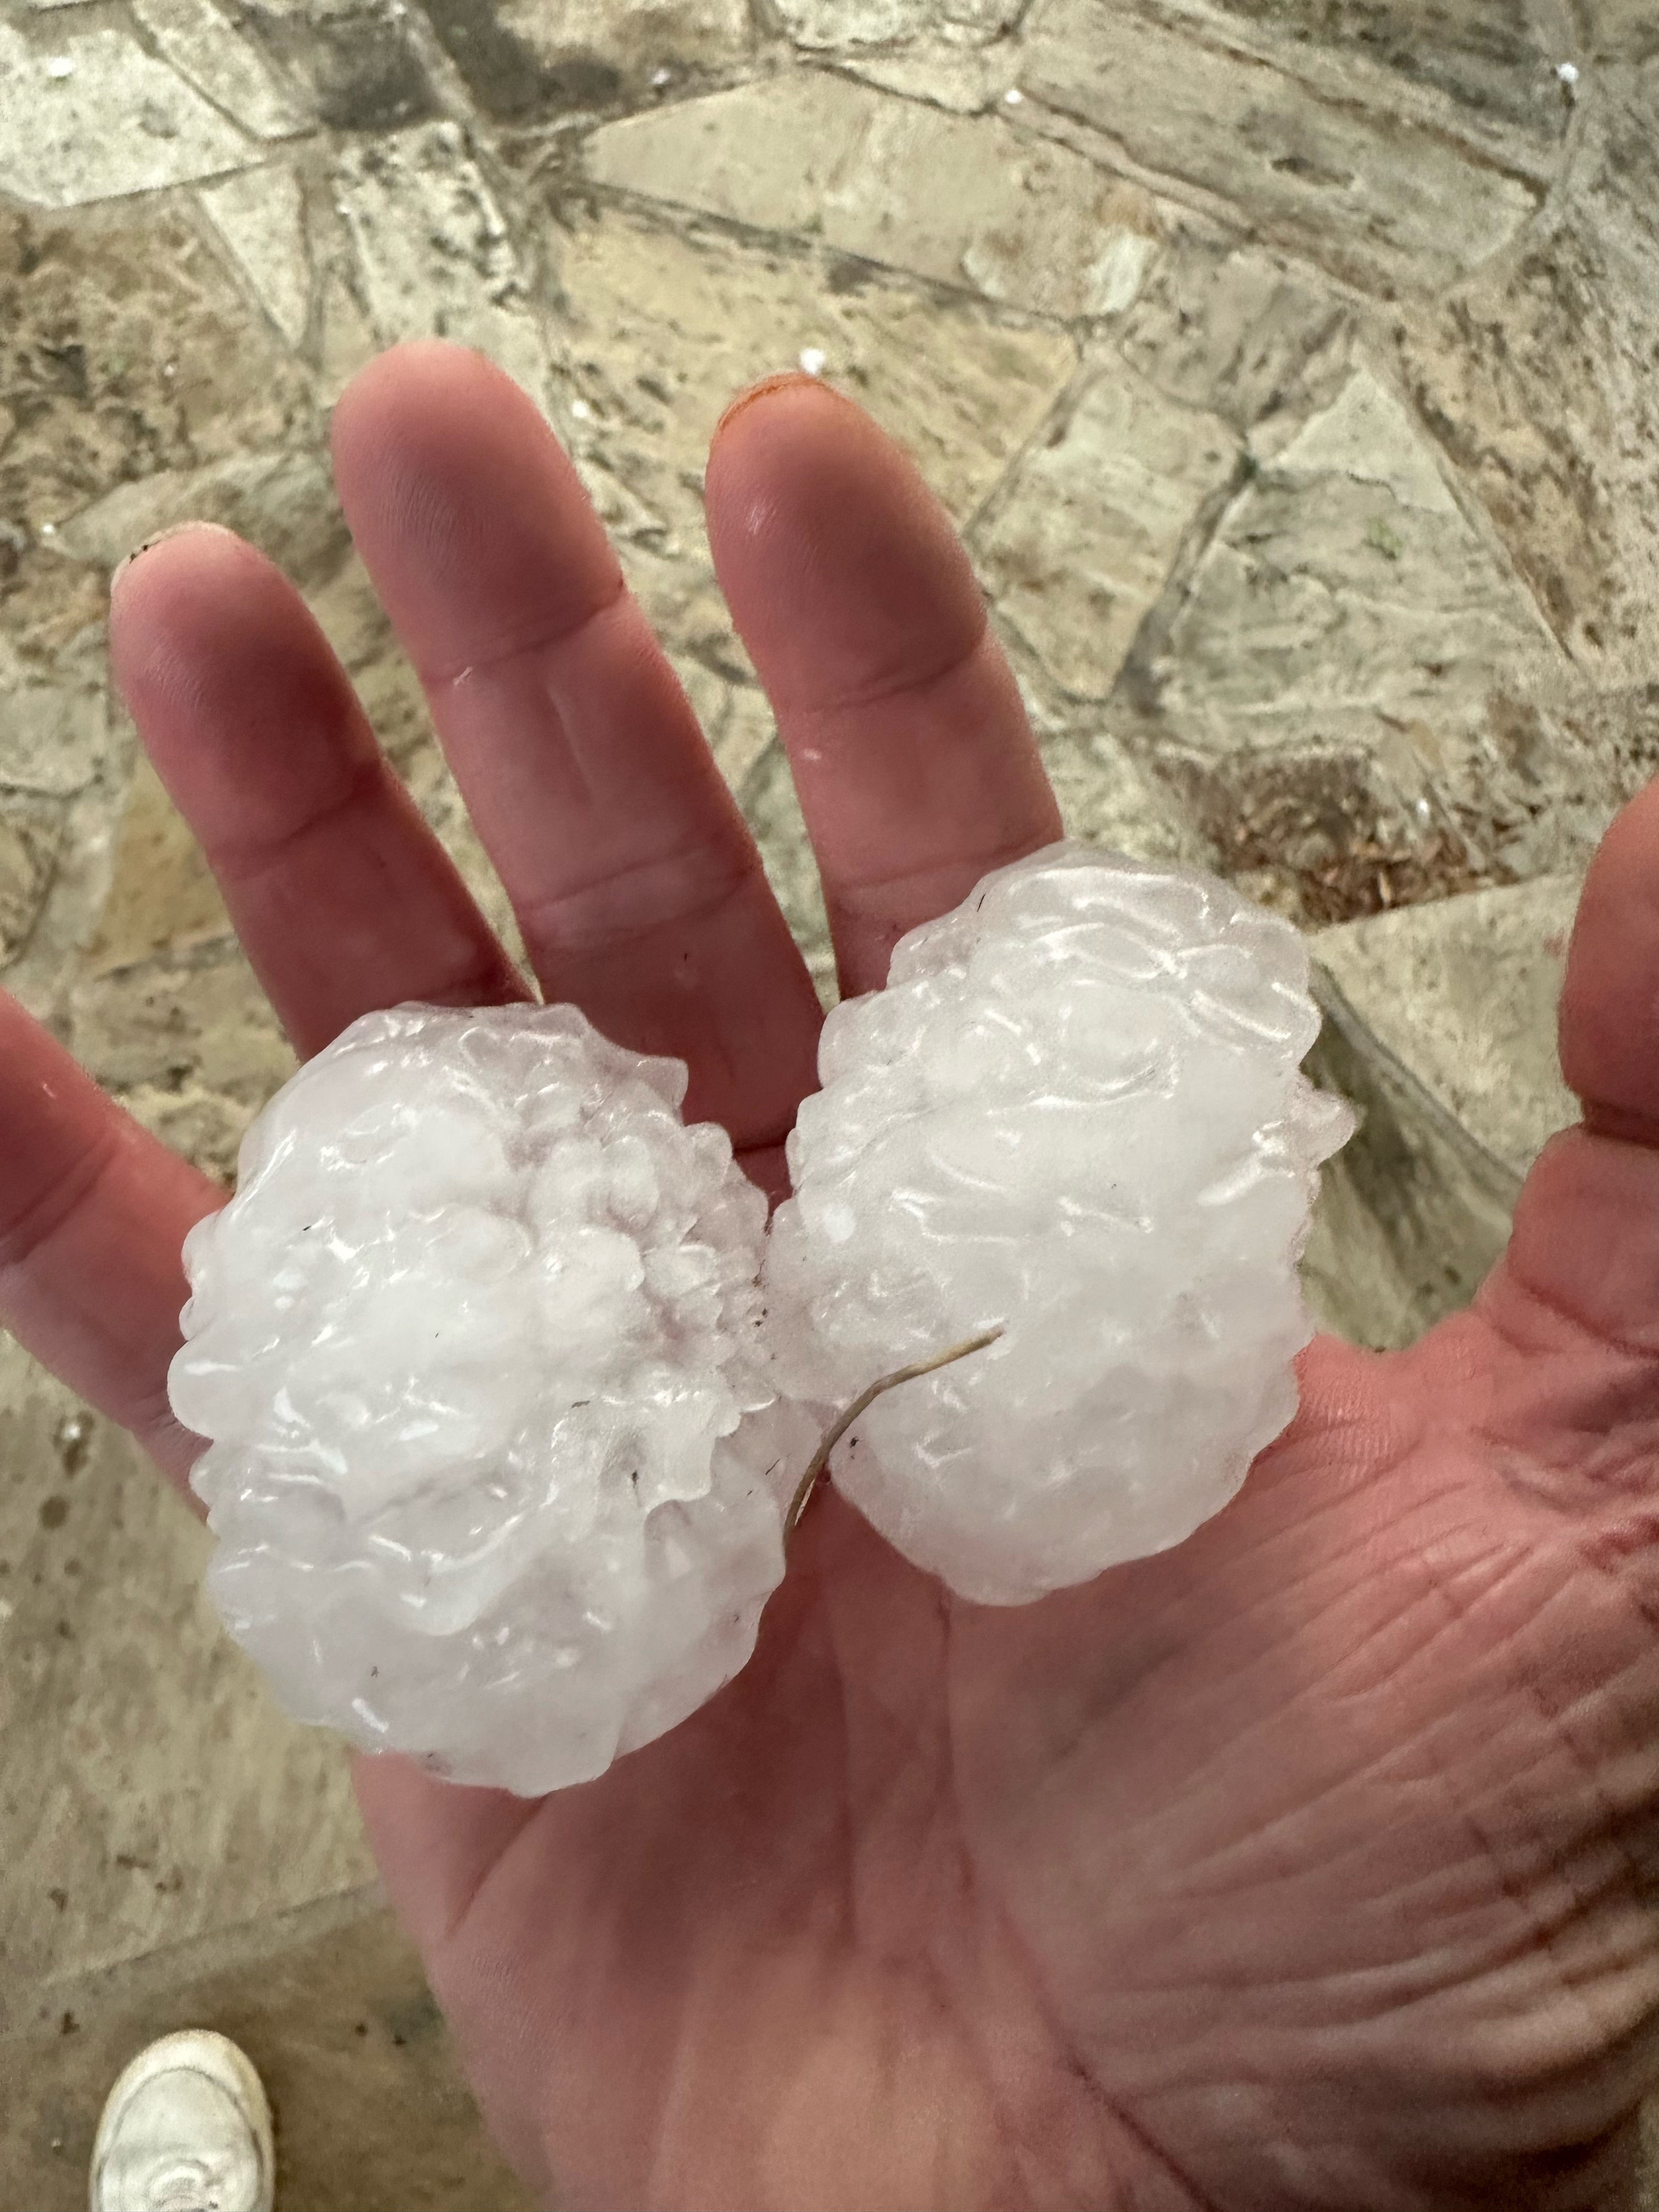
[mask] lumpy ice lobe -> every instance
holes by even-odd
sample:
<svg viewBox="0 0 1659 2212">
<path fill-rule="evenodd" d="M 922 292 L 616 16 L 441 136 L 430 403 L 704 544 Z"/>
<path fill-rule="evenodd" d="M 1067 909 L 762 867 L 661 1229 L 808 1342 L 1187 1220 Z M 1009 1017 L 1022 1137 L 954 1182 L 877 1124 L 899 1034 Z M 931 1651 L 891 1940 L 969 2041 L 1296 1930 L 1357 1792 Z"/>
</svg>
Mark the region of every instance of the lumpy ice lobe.
<svg viewBox="0 0 1659 2212">
<path fill-rule="evenodd" d="M 789 1386 L 807 1402 L 842 1405 L 878 1377 L 998 1326 L 1005 1334 L 992 1347 L 878 1400 L 836 1457 L 836 1483 L 902 1552 L 972 1600 L 1018 1603 L 1176 1543 L 1223 1505 L 1296 1408 L 1293 1358 L 1310 1336 L 1297 1273 L 1322 1162 L 1351 1133 L 1351 1110 L 1311 1087 L 1298 1066 L 1320 1028 L 1301 937 L 1216 879 L 1061 845 L 991 875 L 962 907 L 900 941 L 885 990 L 845 1003 L 829 1016 L 819 1056 L 823 1090 L 804 1103 L 788 1150 L 796 1195 L 775 1217 L 766 1279 Z"/>
<path fill-rule="evenodd" d="M 471 1012 L 408 1006 L 362 1018 L 278 1092 L 246 1135 L 236 1196 L 186 1241 L 191 1297 L 168 1384 L 177 1418 L 213 1443 L 191 1474 L 218 1540 L 208 1584 L 222 1616 L 296 1717 L 336 1727 L 364 1747 L 411 1753 L 448 1778 L 532 1794 L 588 1778 L 684 1717 L 744 1664 L 782 1565 L 779 1486 L 803 1457 L 803 1415 L 777 1403 L 757 1334 L 765 1201 L 736 1167 L 724 1132 L 681 1122 L 685 1068 L 611 1046 L 573 1009 L 520 1006 Z"/>
</svg>

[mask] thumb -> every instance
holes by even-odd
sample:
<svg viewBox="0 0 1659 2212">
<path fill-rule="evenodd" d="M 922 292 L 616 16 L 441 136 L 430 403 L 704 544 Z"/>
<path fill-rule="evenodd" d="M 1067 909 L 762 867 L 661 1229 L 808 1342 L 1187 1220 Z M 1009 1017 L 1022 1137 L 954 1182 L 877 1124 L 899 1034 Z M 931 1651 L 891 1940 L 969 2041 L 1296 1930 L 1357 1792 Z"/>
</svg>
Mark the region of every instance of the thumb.
<svg viewBox="0 0 1659 2212">
<path fill-rule="evenodd" d="M 1607 1345 L 1643 1353 L 1659 1349 L 1659 781 L 1627 805 L 1609 829 L 1589 871 L 1572 937 L 1559 1013 L 1559 1048 L 1564 1077 L 1583 1106 L 1583 1123 L 1553 1140 L 1529 1176 L 1519 1203 L 1507 1260 L 1484 1303 L 1490 1306 L 1514 1290 L 1528 1294 Z"/>
<path fill-rule="evenodd" d="M 1659 781 L 1654 781 L 1623 810 L 1607 833 L 1589 871 L 1574 930 L 1560 1008 L 1559 1043 L 1564 1078 L 1584 1103 L 1586 1127 L 1604 1134 L 1659 1146 Z"/>
</svg>

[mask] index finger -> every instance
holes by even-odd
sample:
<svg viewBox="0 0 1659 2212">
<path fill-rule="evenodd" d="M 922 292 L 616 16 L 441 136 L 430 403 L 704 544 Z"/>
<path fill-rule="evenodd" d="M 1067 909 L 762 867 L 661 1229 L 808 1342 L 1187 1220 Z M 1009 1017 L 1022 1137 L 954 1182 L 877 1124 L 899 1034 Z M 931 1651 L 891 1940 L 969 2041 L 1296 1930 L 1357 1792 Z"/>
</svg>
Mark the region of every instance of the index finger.
<svg viewBox="0 0 1659 2212">
<path fill-rule="evenodd" d="M 1061 821 L 1009 666 L 994 635 L 966 555 L 944 512 L 909 461 L 861 410 L 805 375 L 763 385 L 729 413 L 716 439 L 708 477 L 709 531 L 717 572 L 735 621 L 772 702 L 819 868 L 844 994 L 881 987 L 896 939 L 959 902 L 987 872 L 1059 838 Z"/>
</svg>

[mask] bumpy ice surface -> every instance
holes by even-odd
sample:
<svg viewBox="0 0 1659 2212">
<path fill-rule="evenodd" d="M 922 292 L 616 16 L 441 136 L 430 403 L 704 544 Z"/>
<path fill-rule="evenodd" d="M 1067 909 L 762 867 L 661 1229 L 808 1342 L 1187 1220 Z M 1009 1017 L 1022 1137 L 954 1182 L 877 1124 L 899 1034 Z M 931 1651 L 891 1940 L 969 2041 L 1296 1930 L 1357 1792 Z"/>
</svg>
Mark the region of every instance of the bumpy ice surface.
<svg viewBox="0 0 1659 2212">
<path fill-rule="evenodd" d="M 962 907 L 899 943 L 886 989 L 842 1005 L 829 1018 L 819 1056 L 823 1091 L 804 1104 L 788 1152 L 797 1194 L 775 1218 L 766 1280 L 788 1382 L 806 1401 L 844 1405 L 877 1377 L 1000 1324 L 1006 1334 L 988 1350 L 878 1400 L 837 1452 L 834 1480 L 892 1543 L 968 1598 L 1019 1602 L 1177 1542 L 1226 1502 L 1297 1405 L 1292 1360 L 1310 1334 L 1296 1275 L 1322 1162 L 1352 1130 L 1350 1109 L 1312 1088 L 1297 1066 L 1320 1027 L 1299 934 L 1215 879 L 1062 845 L 991 875 Z"/>
<path fill-rule="evenodd" d="M 765 1202 L 736 1168 L 723 1131 L 681 1124 L 685 1068 L 611 1046 L 574 1009 L 515 1007 L 470 1012 L 408 1006 L 362 1019 L 287 1084 L 247 1133 L 232 1202 L 191 1232 L 185 1253 L 191 1293 L 169 1388 L 179 1419 L 213 1442 L 191 1475 L 219 1540 L 208 1581 L 221 1613 L 293 1713 L 375 1748 L 406 1751 L 450 1778 L 534 1793 L 587 1778 L 681 1720 L 744 1664 L 781 1566 L 780 1498 L 814 1440 L 811 1422 L 775 1401 L 757 1337 Z"/>
</svg>

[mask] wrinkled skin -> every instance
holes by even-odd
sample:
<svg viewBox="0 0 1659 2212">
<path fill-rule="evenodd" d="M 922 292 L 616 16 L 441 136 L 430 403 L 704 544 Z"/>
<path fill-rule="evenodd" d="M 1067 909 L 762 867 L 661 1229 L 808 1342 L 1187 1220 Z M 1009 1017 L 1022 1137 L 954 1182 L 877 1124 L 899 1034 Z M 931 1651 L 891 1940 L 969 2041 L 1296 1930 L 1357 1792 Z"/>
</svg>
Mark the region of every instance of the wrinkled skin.
<svg viewBox="0 0 1659 2212">
<path fill-rule="evenodd" d="M 1659 1787 L 1659 796 L 1650 791 L 1610 832 L 1585 891 L 1563 1007 L 1564 1064 L 1587 1112 L 1533 1172 L 1508 1255 L 1469 1312 L 1389 1358 L 1317 1342 L 1304 1358 L 1301 1416 L 1226 1510 L 1178 1550 L 1021 1611 L 963 1606 L 896 1557 L 832 1494 L 815 1504 L 750 1668 L 694 1720 L 591 1785 L 538 1804 L 440 1786 L 392 1759 L 358 1768 L 368 1828 L 498 2140 L 543 2197 L 583 2206 L 1292 2208 L 1605 2207 L 1632 2201 L 1637 2103 L 1654 2075 L 1659 1935 L 1652 1909 Z M 627 1043 L 690 1060 L 695 1113 L 725 1119 L 758 1180 L 779 1188 L 781 1138 L 811 1077 L 817 1006 L 736 813 L 564 459 L 525 399 L 471 355 L 422 344 L 371 364 L 337 408 L 336 475 L 356 542 L 415 664 L 477 826 L 513 899 L 540 985 Z M 708 491 L 720 579 L 777 711 L 823 872 L 846 990 L 878 984 L 895 938 L 1058 830 L 1054 807 L 963 558 L 913 472 L 859 412 L 817 386 L 788 379 L 748 397 L 716 437 Z M 143 553 L 114 586 L 113 662 L 154 761 L 205 848 L 252 960 L 300 1050 L 314 1051 L 361 1011 L 410 997 L 474 1004 L 524 988 L 380 757 L 341 672 L 292 590 L 246 545 L 201 526 Z M 20 1012 L 0 1013 L 0 1312 L 25 1341 L 183 1478 L 194 1449 L 165 1410 L 184 1229 L 223 1195 L 135 1129 Z"/>
</svg>

